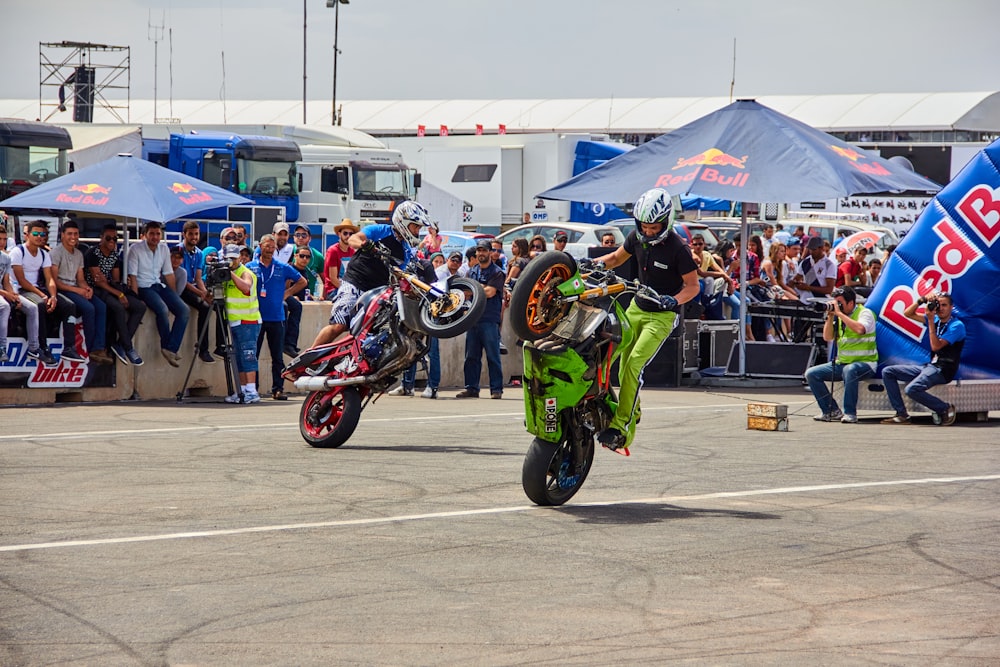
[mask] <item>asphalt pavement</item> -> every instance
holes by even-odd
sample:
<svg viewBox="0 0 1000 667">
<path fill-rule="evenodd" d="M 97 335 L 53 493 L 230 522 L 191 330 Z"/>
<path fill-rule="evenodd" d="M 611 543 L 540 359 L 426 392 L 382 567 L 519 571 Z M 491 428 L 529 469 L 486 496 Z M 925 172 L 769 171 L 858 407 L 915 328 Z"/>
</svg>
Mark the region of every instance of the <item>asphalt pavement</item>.
<svg viewBox="0 0 1000 667">
<path fill-rule="evenodd" d="M 0 665 L 634 665 L 675 663 L 704 665 L 996 665 L 1000 660 L 1000 413 L 985 422 L 935 428 L 928 418 L 910 426 L 882 426 L 873 412 L 856 425 L 813 422 L 816 407 L 802 389 L 693 388 L 644 390 L 642 423 L 630 458 L 600 450 L 583 489 L 563 508 L 534 508 L 520 489 L 521 464 L 528 444 L 520 395 L 508 388 L 503 400 L 385 397 L 366 409 L 354 438 L 337 450 L 310 449 L 299 436 L 296 423 L 302 399 L 246 406 L 170 402 L 0 409 Z M 789 405 L 789 432 L 747 431 L 746 402 L 771 400 Z"/>
</svg>

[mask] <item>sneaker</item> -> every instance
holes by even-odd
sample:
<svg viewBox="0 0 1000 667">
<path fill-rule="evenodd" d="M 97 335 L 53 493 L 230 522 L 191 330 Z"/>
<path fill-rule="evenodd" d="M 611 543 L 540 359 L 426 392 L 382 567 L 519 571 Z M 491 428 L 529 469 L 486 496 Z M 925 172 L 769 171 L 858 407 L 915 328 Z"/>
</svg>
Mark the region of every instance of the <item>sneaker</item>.
<svg viewBox="0 0 1000 667">
<path fill-rule="evenodd" d="M 133 365 L 138 367 L 143 365 L 143 360 L 134 348 L 129 350 L 125 353 L 127 357 L 129 362 Z"/>
<path fill-rule="evenodd" d="M 477 390 L 465 389 L 454 396 L 459 399 L 468 398 L 479 398 L 479 391 Z"/>
<path fill-rule="evenodd" d="M 942 413 L 932 412 L 931 416 L 933 424 L 939 426 L 943 423 Z"/>
<path fill-rule="evenodd" d="M 130 361 L 124 348 L 119 344 L 113 344 L 110 348 L 112 352 L 123 364 L 128 365 Z"/>
<path fill-rule="evenodd" d="M 241 402 L 242 398 L 239 392 L 233 394 L 224 398 L 224 402 L 232 404 L 237 404 Z"/>
<path fill-rule="evenodd" d="M 198 356 L 200 360 L 206 363 L 215 363 L 215 358 L 206 350 L 200 352 Z"/>
<path fill-rule="evenodd" d="M 501 355 L 505 355 L 508 354 L 508 350 L 504 343 L 500 340 L 499 346 Z"/>
<path fill-rule="evenodd" d="M 89 359 L 83 357 L 77 353 L 75 349 L 68 348 L 64 348 L 61 354 L 61 359 L 73 362 L 89 363 Z"/>
<path fill-rule="evenodd" d="M 244 402 L 248 404 L 257 403 L 261 402 L 261 396 L 255 391 L 250 392 L 244 392 Z"/>
<path fill-rule="evenodd" d="M 5 346 L 4 348 L 0 348 L 0 363 L 5 363 L 10 360 L 7 354 Z"/>
<path fill-rule="evenodd" d="M 161 354 L 167 361 L 171 366 L 175 367 L 179 367 L 179 362 L 180 356 L 165 348 L 161 348 Z"/>
<path fill-rule="evenodd" d="M 858 423 L 858 419 L 856 415 L 844 414 L 841 418 L 841 423 L 854 424 Z"/>
<path fill-rule="evenodd" d="M 903 415 L 897 414 L 890 418 L 885 419 L 881 420 L 880 424 L 889 425 L 907 425 L 911 423 L 909 416 L 904 414 Z"/>
<path fill-rule="evenodd" d="M 412 397 L 414 393 L 412 388 L 407 388 L 401 385 L 393 390 L 387 392 L 388 395 L 393 396 L 408 396 Z"/>
<path fill-rule="evenodd" d="M 949 404 L 946 411 L 942 417 L 942 426 L 948 426 L 954 424 L 957 418 L 957 411 L 954 405 Z"/>
<path fill-rule="evenodd" d="M 34 358 L 40 361 L 44 366 L 51 367 L 59 366 L 59 363 L 48 349 L 41 349 L 36 352 Z M 30 358 L 33 354 L 29 351 L 28 355 Z"/>
<path fill-rule="evenodd" d="M 438 392 L 437 388 L 428 387 L 422 392 L 421 397 L 431 399 L 436 399 Z"/>
<path fill-rule="evenodd" d="M 844 415 L 840 409 L 834 409 L 833 411 L 814 416 L 814 421 L 826 422 L 830 422 L 839 421 Z"/>
<path fill-rule="evenodd" d="M 496 399 L 494 400 L 502 399 L 502 392 L 492 392 L 491 395 L 491 399 Z"/>
</svg>

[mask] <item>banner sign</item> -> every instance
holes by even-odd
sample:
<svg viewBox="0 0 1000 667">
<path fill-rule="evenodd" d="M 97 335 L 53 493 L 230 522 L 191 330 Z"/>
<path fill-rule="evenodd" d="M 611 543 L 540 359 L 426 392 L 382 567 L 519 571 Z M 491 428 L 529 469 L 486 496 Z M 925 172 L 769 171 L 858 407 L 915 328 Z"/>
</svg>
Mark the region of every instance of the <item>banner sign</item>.
<svg viewBox="0 0 1000 667">
<path fill-rule="evenodd" d="M 917 299 L 935 292 L 952 293 L 955 315 L 965 324 L 967 335 L 957 379 L 1000 379 L 1000 356 L 996 353 L 1000 332 L 1000 174 L 1000 143 L 999 139 L 976 155 L 948 185 L 938 193 L 920 215 L 885 267 L 866 305 L 878 314 L 877 337 L 880 366 L 907 363 L 924 364 L 931 358 L 925 323 L 909 320 L 902 312 Z"/>
</svg>

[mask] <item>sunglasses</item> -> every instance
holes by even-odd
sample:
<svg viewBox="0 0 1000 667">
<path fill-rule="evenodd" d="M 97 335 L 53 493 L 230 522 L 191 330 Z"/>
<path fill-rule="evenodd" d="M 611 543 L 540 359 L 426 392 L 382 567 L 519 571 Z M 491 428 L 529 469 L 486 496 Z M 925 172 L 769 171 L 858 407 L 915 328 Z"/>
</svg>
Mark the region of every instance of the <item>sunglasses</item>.
<svg viewBox="0 0 1000 667">
<path fill-rule="evenodd" d="M 115 236 L 104 236 L 106 237 L 102 237 L 102 241 L 117 241 L 117 237 Z"/>
<path fill-rule="evenodd" d="M 297 255 L 300 258 L 311 259 L 311 254 L 308 254 L 302 253 Z"/>
<path fill-rule="evenodd" d="M 44 231 L 32 231 L 29 235 L 36 237 L 46 237 L 48 236 L 48 232 Z"/>
<path fill-rule="evenodd" d="M 553 241 L 555 241 L 555 243 L 565 243 L 569 240 L 566 238 L 557 238 Z"/>
<path fill-rule="evenodd" d="M 706 245 L 702 242 L 692 242 L 691 245 L 694 246 L 703 246 Z"/>
<path fill-rule="evenodd" d="M 339 233 L 342 235 L 345 236 L 350 236 L 354 233 L 348 230 L 347 231 L 343 231 Z"/>
<path fill-rule="evenodd" d="M 538 245 L 534 245 L 533 244 L 532 249 L 539 250 L 543 250 L 544 248 L 544 246 Z"/>
<path fill-rule="evenodd" d="M 294 237 L 302 238 L 303 237 L 310 236 L 306 233 L 302 232 L 296 232 L 294 235 Z"/>
<path fill-rule="evenodd" d="M 224 237 L 224 240 L 236 240 L 237 237 L 234 235 L 228 235 Z"/>
</svg>

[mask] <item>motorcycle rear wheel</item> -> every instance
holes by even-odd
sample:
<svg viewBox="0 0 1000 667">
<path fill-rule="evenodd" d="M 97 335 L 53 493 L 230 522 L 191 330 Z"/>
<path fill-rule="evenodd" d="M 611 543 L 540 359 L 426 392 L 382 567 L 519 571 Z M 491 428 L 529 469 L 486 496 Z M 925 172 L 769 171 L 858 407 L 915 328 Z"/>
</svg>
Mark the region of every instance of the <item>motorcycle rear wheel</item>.
<svg viewBox="0 0 1000 667">
<path fill-rule="evenodd" d="M 299 418 L 300 433 L 308 444 L 317 448 L 336 448 L 344 444 L 354 432 L 359 422 L 361 411 L 361 400 L 358 390 L 353 387 L 338 387 L 330 390 L 311 392 L 303 402 Z"/>
<path fill-rule="evenodd" d="M 576 272 L 576 264 L 572 257 L 564 253 L 556 251 L 549 251 L 538 255 L 527 264 L 518 277 L 511 295 L 509 307 L 509 315 L 511 327 L 518 337 L 526 341 L 536 341 L 549 335 L 566 314 L 568 307 L 558 304 L 555 299 L 561 295 L 555 287 L 572 277 Z"/>
<path fill-rule="evenodd" d="M 594 439 L 589 437 L 583 445 L 583 458 L 582 465 L 574 466 L 571 442 L 568 435 L 559 444 L 536 438 L 531 443 L 522 466 L 522 486 L 529 499 L 537 505 L 548 506 L 561 505 L 570 499 L 582 486 L 591 468 L 595 451 Z"/>
<path fill-rule="evenodd" d="M 432 338 L 451 338 L 465 333 L 477 323 L 485 309 L 487 298 L 481 284 L 477 280 L 461 277 L 452 277 L 448 283 L 448 294 L 421 306 L 419 313 L 420 324 Z"/>
</svg>

